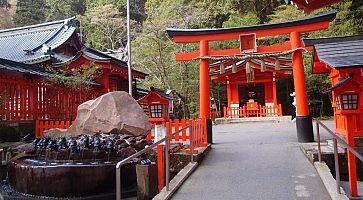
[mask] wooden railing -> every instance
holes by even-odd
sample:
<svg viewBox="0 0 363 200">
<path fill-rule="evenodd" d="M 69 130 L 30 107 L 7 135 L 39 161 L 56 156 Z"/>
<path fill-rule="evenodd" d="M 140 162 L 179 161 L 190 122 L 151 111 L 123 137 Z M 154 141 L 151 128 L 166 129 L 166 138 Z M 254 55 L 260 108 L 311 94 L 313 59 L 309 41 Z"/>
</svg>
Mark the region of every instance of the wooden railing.
<svg viewBox="0 0 363 200">
<path fill-rule="evenodd" d="M 253 117 L 261 117 L 278 116 L 282 116 L 282 109 L 281 104 L 276 105 L 278 106 L 265 106 L 259 105 L 258 107 L 254 108 L 248 108 L 247 106 L 237 107 L 224 107 L 224 118 L 234 118 Z"/>
<path fill-rule="evenodd" d="M 166 123 L 169 123 L 169 128 L 170 126 L 169 133 L 174 133 L 190 125 L 192 129 L 185 129 L 179 133 L 174 135 L 171 142 L 183 142 L 190 143 L 190 134 L 192 131 L 193 143 L 194 147 L 202 146 L 207 143 L 206 134 L 206 123 L 205 119 L 192 119 L 188 120 L 184 119 L 180 120 L 177 119 L 173 122 L 171 121 L 164 123 L 164 127 L 166 127 Z M 36 138 L 42 138 L 45 130 L 48 130 L 54 128 L 69 128 L 72 123 L 71 121 L 64 121 L 42 120 L 36 120 L 35 129 L 36 129 L 35 134 Z M 147 135 L 146 139 L 150 140 L 154 140 L 154 128 L 155 124 L 152 124 L 153 129 Z"/>
<path fill-rule="evenodd" d="M 169 134 L 176 132 L 188 126 L 192 126 L 193 139 L 194 147 L 202 146 L 207 143 L 206 134 L 206 123 L 205 119 L 190 119 L 188 120 L 184 119 L 180 120 L 176 119 L 176 120 L 162 123 L 164 127 L 166 127 L 166 123 L 169 123 Z M 184 142 L 188 143 L 190 138 L 190 133 L 189 129 L 185 129 L 179 133 L 174 135 L 172 138 L 171 142 Z M 146 138 L 149 140 L 153 140 L 155 135 L 154 131 L 155 123 L 152 123 L 152 125 L 153 129 L 149 132 Z"/>
</svg>

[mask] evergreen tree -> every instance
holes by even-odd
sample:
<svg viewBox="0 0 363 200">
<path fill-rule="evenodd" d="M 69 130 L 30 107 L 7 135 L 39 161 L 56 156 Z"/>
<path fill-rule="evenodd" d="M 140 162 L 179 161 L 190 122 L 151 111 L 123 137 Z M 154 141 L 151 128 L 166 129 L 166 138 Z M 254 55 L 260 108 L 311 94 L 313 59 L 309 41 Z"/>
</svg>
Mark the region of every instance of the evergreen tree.
<svg viewBox="0 0 363 200">
<path fill-rule="evenodd" d="M 46 3 L 47 10 L 46 17 L 47 21 L 50 21 L 63 19 L 78 15 L 83 15 L 85 11 L 85 1 L 83 0 L 47 0 Z"/>
<path fill-rule="evenodd" d="M 45 22 L 46 18 L 46 8 L 45 10 L 46 1 L 44 0 L 18 0 L 17 5 L 17 9 L 15 15 L 13 19 L 16 26 L 23 26 L 41 23 Z"/>
</svg>

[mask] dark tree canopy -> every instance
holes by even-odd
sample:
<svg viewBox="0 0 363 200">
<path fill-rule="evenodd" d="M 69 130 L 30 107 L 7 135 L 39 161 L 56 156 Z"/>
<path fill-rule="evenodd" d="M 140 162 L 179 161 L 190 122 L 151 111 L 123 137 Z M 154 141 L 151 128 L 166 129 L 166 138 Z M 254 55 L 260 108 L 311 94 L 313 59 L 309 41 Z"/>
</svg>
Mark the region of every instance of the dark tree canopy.
<svg viewBox="0 0 363 200">
<path fill-rule="evenodd" d="M 18 0 L 17 3 L 17 7 L 15 15 L 13 19 L 15 24 L 18 26 L 22 26 L 35 24 L 44 22 L 46 19 L 46 1 L 44 0 Z"/>
</svg>

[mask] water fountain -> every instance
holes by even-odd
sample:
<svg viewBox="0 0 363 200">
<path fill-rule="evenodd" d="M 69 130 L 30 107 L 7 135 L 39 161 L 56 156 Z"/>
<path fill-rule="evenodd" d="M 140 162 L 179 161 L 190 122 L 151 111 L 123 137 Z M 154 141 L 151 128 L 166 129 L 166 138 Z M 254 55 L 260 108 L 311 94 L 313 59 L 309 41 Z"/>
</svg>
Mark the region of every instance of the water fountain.
<svg viewBox="0 0 363 200">
<path fill-rule="evenodd" d="M 115 166 L 117 162 L 133 154 L 151 144 L 150 141 L 145 140 L 146 134 L 151 128 L 150 124 L 147 116 L 139 105 L 128 93 L 118 91 L 105 94 L 93 100 L 88 101 L 80 105 L 77 112 L 77 117 L 70 128 L 66 129 L 53 129 L 45 133 L 45 137 L 36 140 L 24 151 L 10 160 L 8 164 L 8 182 L 15 191 L 27 194 L 51 197 L 82 197 L 97 194 L 112 192 L 115 187 Z M 138 160 L 135 160 L 122 167 L 122 187 L 125 188 L 136 186 L 136 177 L 135 166 Z M 25 195 L 19 199 L 27 199 Z M 100 199 L 110 199 L 101 197 Z"/>
<path fill-rule="evenodd" d="M 133 154 L 137 151 L 143 149 L 146 145 L 150 145 L 151 141 L 147 141 L 142 137 L 134 137 L 126 135 L 82 135 L 78 137 L 74 137 L 66 138 L 64 137 L 53 139 L 45 137 L 41 139 L 38 139 L 33 142 L 33 150 L 26 155 L 12 159 L 9 163 L 9 182 L 13 188 L 20 192 L 35 195 L 59 197 L 76 197 L 93 194 L 109 192 L 114 189 L 115 179 L 115 164 L 119 161 Z M 128 188 L 136 185 L 135 165 L 139 160 L 137 160 L 124 166 L 122 177 L 123 179 L 122 186 Z"/>
</svg>

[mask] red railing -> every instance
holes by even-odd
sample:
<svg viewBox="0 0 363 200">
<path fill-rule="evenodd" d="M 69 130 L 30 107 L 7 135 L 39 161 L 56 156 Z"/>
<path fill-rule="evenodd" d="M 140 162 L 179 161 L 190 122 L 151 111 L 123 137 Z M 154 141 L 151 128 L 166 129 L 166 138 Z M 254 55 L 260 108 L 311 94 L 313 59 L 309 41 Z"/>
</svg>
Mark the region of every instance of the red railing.
<svg viewBox="0 0 363 200">
<path fill-rule="evenodd" d="M 163 126 L 166 127 L 166 123 L 168 123 L 170 128 L 169 129 L 169 133 L 165 134 L 170 134 L 178 131 L 188 126 L 190 126 L 193 128 L 189 129 L 185 129 L 179 133 L 174 135 L 171 142 L 189 142 L 190 137 L 190 133 L 193 133 L 193 143 L 194 147 L 202 146 L 207 143 L 206 136 L 206 123 L 205 119 L 190 119 L 188 120 L 184 119 L 180 120 L 176 119 L 174 122 L 170 120 L 169 122 L 163 123 Z M 152 123 L 153 128 L 147 136 L 146 138 L 149 140 L 153 140 L 154 138 L 154 128 L 156 123 Z"/>
<path fill-rule="evenodd" d="M 248 108 L 247 106 L 237 107 L 224 107 L 224 118 L 234 118 L 253 117 L 259 117 L 278 116 L 282 116 L 282 109 L 281 104 L 276 105 L 278 106 L 265 106 L 259 105 L 258 107 L 254 108 Z"/>
</svg>

